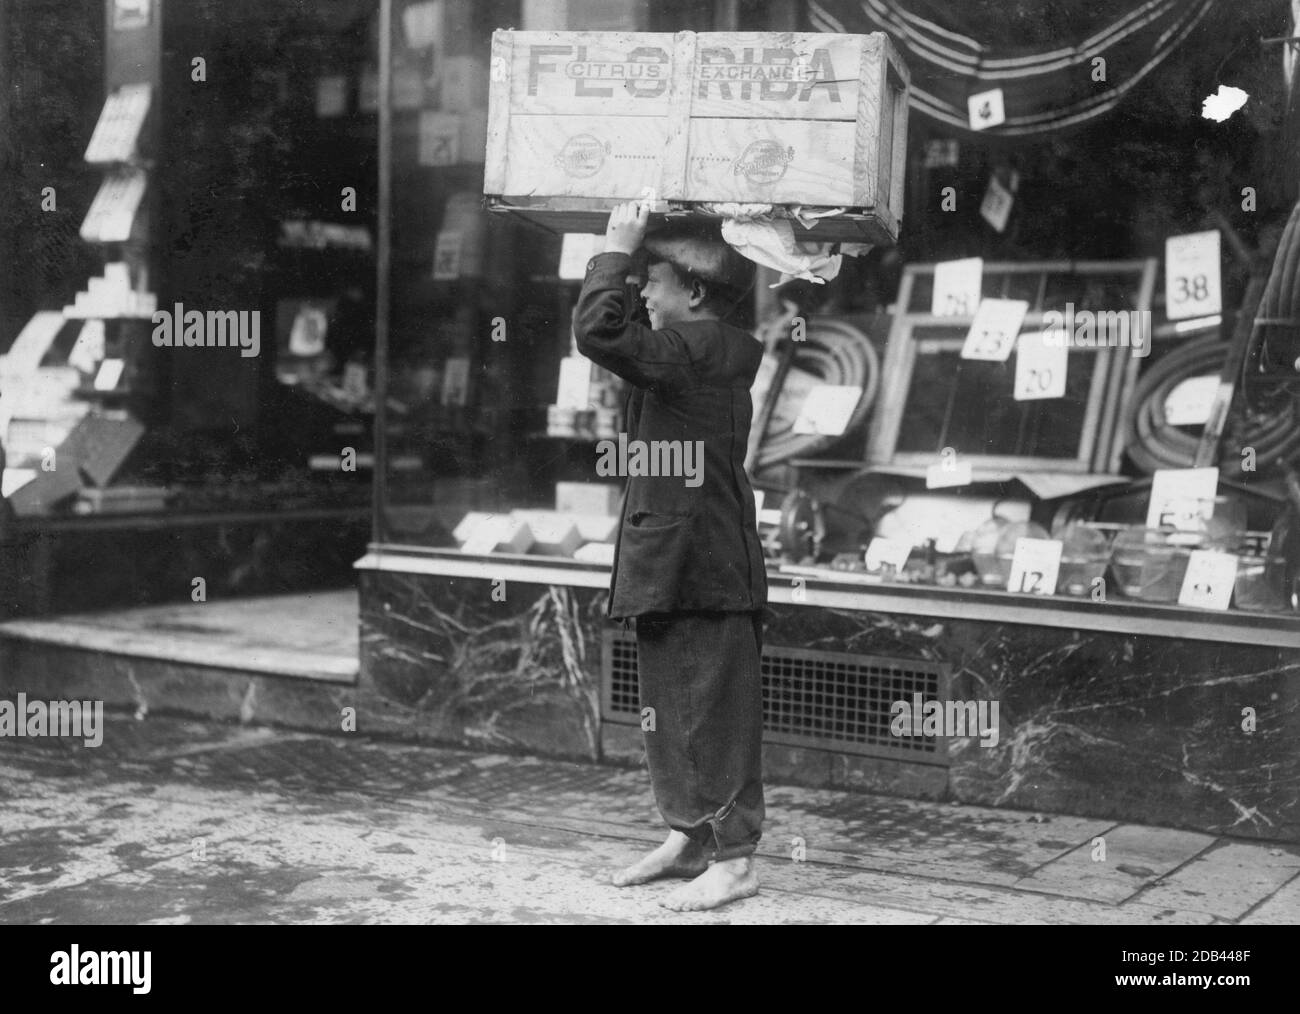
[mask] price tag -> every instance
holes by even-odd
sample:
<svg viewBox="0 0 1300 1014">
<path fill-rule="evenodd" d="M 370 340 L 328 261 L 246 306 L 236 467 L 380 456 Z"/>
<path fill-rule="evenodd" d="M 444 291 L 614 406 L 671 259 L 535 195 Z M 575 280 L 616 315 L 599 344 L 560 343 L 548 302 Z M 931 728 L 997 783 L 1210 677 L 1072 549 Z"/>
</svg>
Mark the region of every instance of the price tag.
<svg viewBox="0 0 1300 1014">
<path fill-rule="evenodd" d="M 125 361 L 121 359 L 104 359 L 100 364 L 99 369 L 94 379 L 93 384 L 94 389 L 100 391 L 110 391 L 116 388 L 124 371 Z"/>
<path fill-rule="evenodd" d="M 459 231 L 443 231 L 438 234 L 434 256 L 433 279 L 440 281 L 453 281 L 459 278 L 461 273 L 462 235 Z"/>
<path fill-rule="evenodd" d="M 1238 560 L 1235 554 L 1193 549 L 1190 554 L 1187 568 L 1178 599 L 1180 605 L 1221 610 L 1228 609 L 1235 582 Z"/>
<path fill-rule="evenodd" d="M 1015 400 L 1035 400 L 1061 398 L 1065 395 L 1069 353 L 1065 331 L 1034 331 L 1020 335 L 1017 343 L 1016 362 L 1013 396 Z"/>
<path fill-rule="evenodd" d="M 935 264 L 931 314 L 938 316 L 973 316 L 981 298 L 982 282 L 982 258 L 967 258 Z"/>
<path fill-rule="evenodd" d="M 1014 201 L 1013 194 L 994 176 L 990 180 L 979 209 L 981 217 L 998 233 L 1004 232 Z"/>
<path fill-rule="evenodd" d="M 1212 515 L 1219 474 L 1218 467 L 1186 469 L 1158 469 L 1153 477 L 1146 524 L 1148 528 L 1172 526 L 1181 530 L 1199 530 Z"/>
<path fill-rule="evenodd" d="M 873 538 L 865 554 L 865 565 L 868 572 L 879 572 L 886 566 L 892 567 L 895 572 L 902 572 L 913 547 L 908 541 L 878 536 Z"/>
<path fill-rule="evenodd" d="M 985 298 L 980 301 L 961 353 L 961 358 L 992 361 L 1005 361 L 1014 346 L 1029 305 L 1027 301 Z"/>
<path fill-rule="evenodd" d="M 292 322 L 289 339 L 289 353 L 294 356 L 307 357 L 319 355 L 325 351 L 325 340 L 328 328 L 328 318 L 325 309 L 317 305 L 305 304 L 299 307 Z"/>
<path fill-rule="evenodd" d="M 422 111 L 419 118 L 417 159 L 419 165 L 434 167 L 456 165 L 460 160 L 459 142 L 461 133 L 461 122 L 458 114 L 432 111 Z"/>
<path fill-rule="evenodd" d="M 588 263 L 593 256 L 604 251 L 606 241 L 606 237 L 602 235 L 579 233 L 565 233 L 563 237 L 558 275 L 563 280 L 581 280 L 585 278 Z"/>
<path fill-rule="evenodd" d="M 107 98 L 84 155 L 86 162 L 97 164 L 128 161 L 135 155 L 139 136 L 151 103 L 151 85 L 147 83 L 122 85 Z"/>
<path fill-rule="evenodd" d="M 1220 233 L 1216 230 L 1171 237 L 1166 240 L 1165 263 L 1165 284 L 1167 315 L 1171 321 L 1221 313 L 1222 307 L 1220 242 Z"/>
<path fill-rule="evenodd" d="M 143 170 L 127 169 L 107 174 L 92 202 L 80 230 L 81 237 L 88 242 L 119 243 L 129 240 L 133 222 L 146 190 L 147 178 Z"/>
<path fill-rule="evenodd" d="M 972 130 L 983 130 L 1002 124 L 1005 120 L 1004 97 L 1001 88 L 974 94 L 968 97 L 968 107 L 969 125 Z"/>
<path fill-rule="evenodd" d="M 969 459 L 950 463 L 941 462 L 928 466 L 926 473 L 926 488 L 931 489 L 971 485 L 972 479 L 972 465 Z"/>
<path fill-rule="evenodd" d="M 843 434 L 854 411 L 861 400 L 863 388 L 850 385 L 817 385 L 810 390 L 802 403 L 799 414 L 793 426 L 793 432 L 797 434 L 839 435 Z"/>
<path fill-rule="evenodd" d="M 1220 382 L 1217 374 L 1187 379 L 1176 385 L 1166 398 L 1164 406 L 1165 420 L 1169 425 L 1202 425 L 1209 422 Z"/>
<path fill-rule="evenodd" d="M 1043 595 L 1053 595 L 1056 588 L 1062 550 L 1062 544 L 1059 540 L 1024 538 L 1018 538 L 1014 551 L 1007 591 Z"/>
</svg>

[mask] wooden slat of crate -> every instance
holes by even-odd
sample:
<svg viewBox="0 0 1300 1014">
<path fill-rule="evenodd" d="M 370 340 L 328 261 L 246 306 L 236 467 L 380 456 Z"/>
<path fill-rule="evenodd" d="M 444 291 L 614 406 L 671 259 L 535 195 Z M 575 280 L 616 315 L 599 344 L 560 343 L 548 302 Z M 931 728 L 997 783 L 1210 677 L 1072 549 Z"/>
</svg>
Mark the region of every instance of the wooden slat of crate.
<svg viewBox="0 0 1300 1014">
<path fill-rule="evenodd" d="M 669 141 L 669 117 L 641 117 L 613 118 L 597 116 L 550 116 L 516 115 L 511 118 L 509 148 L 502 178 L 502 192 L 510 195 L 589 196 L 595 194 L 611 197 L 635 198 L 647 187 L 660 191 L 663 186 L 664 153 Z"/>
<path fill-rule="evenodd" d="M 864 37 L 785 33 L 712 33 L 696 38 L 696 58 L 692 65 L 691 118 L 749 118 L 813 120 L 856 120 L 862 79 Z M 790 80 L 755 80 L 775 68 L 783 75 L 782 65 L 794 66 Z"/>
<path fill-rule="evenodd" d="M 689 126 L 689 149 L 685 199 L 696 201 L 826 205 L 843 205 L 854 190 L 855 124 L 851 121 L 814 120 L 692 119 Z"/>
</svg>

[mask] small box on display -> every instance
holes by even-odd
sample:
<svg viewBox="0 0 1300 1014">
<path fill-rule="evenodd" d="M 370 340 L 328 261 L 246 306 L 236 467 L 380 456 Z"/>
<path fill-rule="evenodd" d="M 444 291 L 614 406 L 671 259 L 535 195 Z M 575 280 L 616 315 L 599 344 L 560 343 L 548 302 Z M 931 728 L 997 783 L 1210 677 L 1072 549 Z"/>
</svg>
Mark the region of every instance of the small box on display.
<svg viewBox="0 0 1300 1014">
<path fill-rule="evenodd" d="M 557 482 L 556 487 L 556 511 L 580 515 L 597 515 L 609 517 L 616 517 L 620 508 L 623 490 L 619 485 L 589 482 Z"/>
<path fill-rule="evenodd" d="M 525 554 L 533 547 L 534 537 L 529 526 L 525 523 L 502 514 L 487 514 L 472 511 L 455 529 L 454 535 L 461 543 L 462 552 L 477 554 L 495 552 Z M 467 521 L 476 515 L 478 520 L 465 527 Z"/>
<path fill-rule="evenodd" d="M 572 517 L 561 512 L 536 509 L 518 509 L 511 511 L 510 518 L 526 525 L 535 539 L 529 551 L 543 555 L 570 557 L 584 541 Z"/>
</svg>

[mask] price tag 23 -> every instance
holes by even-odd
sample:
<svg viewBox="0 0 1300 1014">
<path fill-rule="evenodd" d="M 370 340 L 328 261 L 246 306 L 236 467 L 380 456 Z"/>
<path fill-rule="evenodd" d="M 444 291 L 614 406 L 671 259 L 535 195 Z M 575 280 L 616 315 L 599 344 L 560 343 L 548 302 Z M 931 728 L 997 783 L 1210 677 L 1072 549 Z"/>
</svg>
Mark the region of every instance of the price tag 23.
<svg viewBox="0 0 1300 1014">
<path fill-rule="evenodd" d="M 1035 400 L 1061 398 L 1065 396 L 1069 352 L 1065 332 L 1036 330 L 1020 335 L 1016 347 L 1016 363 L 1013 394 L 1015 400 Z"/>
<path fill-rule="evenodd" d="M 1235 582 L 1238 560 L 1234 554 L 1203 550 L 1192 550 L 1178 600 L 1180 605 L 1220 610 L 1228 609 Z"/>
<path fill-rule="evenodd" d="M 1044 595 L 1054 595 L 1058 579 L 1062 548 L 1060 540 L 1024 538 L 1019 538 L 1016 543 L 1007 588 L 1010 592 Z"/>
<path fill-rule="evenodd" d="M 961 352 L 961 358 L 1002 362 L 1007 360 L 1014 346 L 1029 305 L 1027 301 L 1022 300 L 986 298 L 981 300 Z"/>
</svg>

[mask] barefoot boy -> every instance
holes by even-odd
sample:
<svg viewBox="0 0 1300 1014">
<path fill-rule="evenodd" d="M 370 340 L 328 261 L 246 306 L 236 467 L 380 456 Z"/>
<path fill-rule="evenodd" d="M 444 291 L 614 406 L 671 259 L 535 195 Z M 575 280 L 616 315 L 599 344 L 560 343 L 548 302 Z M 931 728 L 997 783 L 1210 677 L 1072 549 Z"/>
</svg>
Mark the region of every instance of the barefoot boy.
<svg viewBox="0 0 1300 1014">
<path fill-rule="evenodd" d="M 641 440 L 650 451 L 673 442 L 702 449 L 702 471 L 689 483 L 679 476 L 632 475 L 628 478 L 613 567 L 608 614 L 617 620 L 635 617 L 641 706 L 654 709 L 654 727 L 644 735 L 655 801 L 671 830 L 664 844 L 613 877 L 620 887 L 667 877 L 692 878 L 661 903 L 677 911 L 711 908 L 758 892 L 752 856 L 761 834 L 764 806 L 761 773 L 762 707 L 759 664 L 767 586 L 752 489 L 743 466 L 752 414 L 750 392 L 761 358 L 761 346 L 746 332 L 721 320 L 749 292 L 753 266 L 707 229 L 680 226 L 654 234 L 645 243 L 649 256 L 648 279 L 642 290 L 652 327 L 631 321 L 624 283 L 647 230 L 648 208 L 628 202 L 610 213 L 605 251 L 591 260 L 573 319 L 579 351 L 632 385 L 626 422 L 629 447 Z"/>
</svg>

